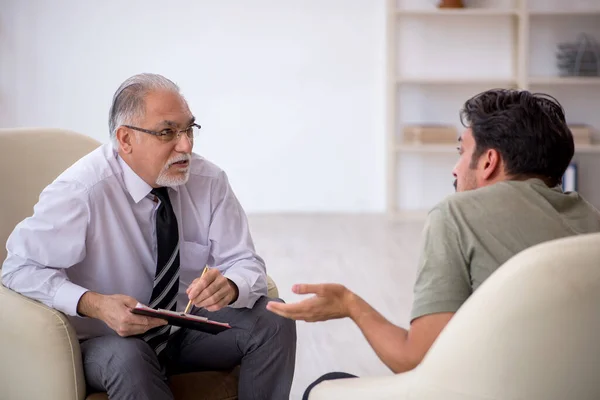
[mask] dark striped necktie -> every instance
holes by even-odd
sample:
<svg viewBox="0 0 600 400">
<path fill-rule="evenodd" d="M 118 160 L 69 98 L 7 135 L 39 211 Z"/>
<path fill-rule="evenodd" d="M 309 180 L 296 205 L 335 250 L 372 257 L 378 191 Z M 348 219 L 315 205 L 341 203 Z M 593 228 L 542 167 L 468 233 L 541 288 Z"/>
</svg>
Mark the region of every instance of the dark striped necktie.
<svg viewBox="0 0 600 400">
<path fill-rule="evenodd" d="M 175 311 L 177 304 L 176 300 L 179 288 L 179 274 L 180 264 L 178 227 L 177 220 L 170 201 L 166 187 L 152 189 L 151 193 L 158 197 L 160 204 L 157 210 L 156 219 L 157 255 L 157 265 L 152 293 L 149 305 L 151 308 Z M 165 349 L 171 330 L 170 324 L 148 330 L 142 337 L 155 351 L 158 356 Z"/>
</svg>

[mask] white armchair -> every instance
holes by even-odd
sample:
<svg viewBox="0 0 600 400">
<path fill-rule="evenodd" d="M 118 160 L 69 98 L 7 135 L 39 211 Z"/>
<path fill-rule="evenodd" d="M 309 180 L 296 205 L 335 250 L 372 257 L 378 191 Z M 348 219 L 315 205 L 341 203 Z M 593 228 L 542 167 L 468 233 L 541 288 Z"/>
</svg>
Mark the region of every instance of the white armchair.
<svg viewBox="0 0 600 400">
<path fill-rule="evenodd" d="M 600 342 L 600 233 L 569 237 L 548 242 L 530 248 L 511 258 L 500 268 L 476 291 L 456 314 L 438 338 L 420 365 L 412 371 L 392 376 L 356 378 L 326 381 L 318 385 L 311 391 L 310 400 L 341 399 L 398 400 L 403 399 L 484 400 L 529 400 L 600 399 Z"/>
</svg>

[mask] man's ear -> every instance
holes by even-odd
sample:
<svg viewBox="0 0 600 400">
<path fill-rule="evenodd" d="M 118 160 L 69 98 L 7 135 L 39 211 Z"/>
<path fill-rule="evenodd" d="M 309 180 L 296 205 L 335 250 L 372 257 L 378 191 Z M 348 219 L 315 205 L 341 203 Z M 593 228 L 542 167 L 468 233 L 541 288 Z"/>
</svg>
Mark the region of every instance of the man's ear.
<svg viewBox="0 0 600 400">
<path fill-rule="evenodd" d="M 130 129 L 126 128 L 122 126 L 117 129 L 116 134 L 117 141 L 119 145 L 119 148 L 123 153 L 128 154 L 132 152 L 132 142 L 134 139 Z"/>
<path fill-rule="evenodd" d="M 483 179 L 488 180 L 493 178 L 498 175 L 502 169 L 502 160 L 499 152 L 495 149 L 488 149 L 481 158 L 482 158 L 483 168 Z"/>
</svg>

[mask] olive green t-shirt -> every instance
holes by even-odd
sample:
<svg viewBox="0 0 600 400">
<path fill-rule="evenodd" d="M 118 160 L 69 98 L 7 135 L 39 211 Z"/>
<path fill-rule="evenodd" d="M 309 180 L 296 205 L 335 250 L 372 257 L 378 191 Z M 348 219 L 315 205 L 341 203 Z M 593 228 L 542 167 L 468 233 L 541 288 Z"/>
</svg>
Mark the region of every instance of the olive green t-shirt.
<svg viewBox="0 0 600 400">
<path fill-rule="evenodd" d="M 600 213 L 577 193 L 563 193 L 560 187 L 549 188 L 538 178 L 522 181 L 505 181 L 481 188 L 451 195 L 431 210 L 428 215 L 422 237 L 422 251 L 416 279 L 411 320 L 424 315 L 443 312 L 456 312 L 472 293 L 499 267 L 510 258 L 525 249 L 542 242 L 577 234 L 600 232 Z"/>
</svg>

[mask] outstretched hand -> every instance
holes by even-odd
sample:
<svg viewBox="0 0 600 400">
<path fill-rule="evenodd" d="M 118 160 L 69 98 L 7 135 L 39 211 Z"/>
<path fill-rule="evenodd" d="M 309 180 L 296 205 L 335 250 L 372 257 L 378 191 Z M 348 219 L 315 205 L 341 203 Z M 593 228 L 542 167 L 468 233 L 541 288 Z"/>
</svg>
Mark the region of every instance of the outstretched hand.
<svg viewBox="0 0 600 400">
<path fill-rule="evenodd" d="M 316 295 L 296 303 L 288 304 L 276 302 L 270 302 L 266 305 L 268 310 L 283 317 L 295 320 L 303 320 L 309 322 L 323 321 L 348 317 L 350 316 L 350 307 L 354 294 L 344 286 L 339 284 L 298 284 L 293 286 L 292 291 L 297 294 L 312 294 Z"/>
</svg>

